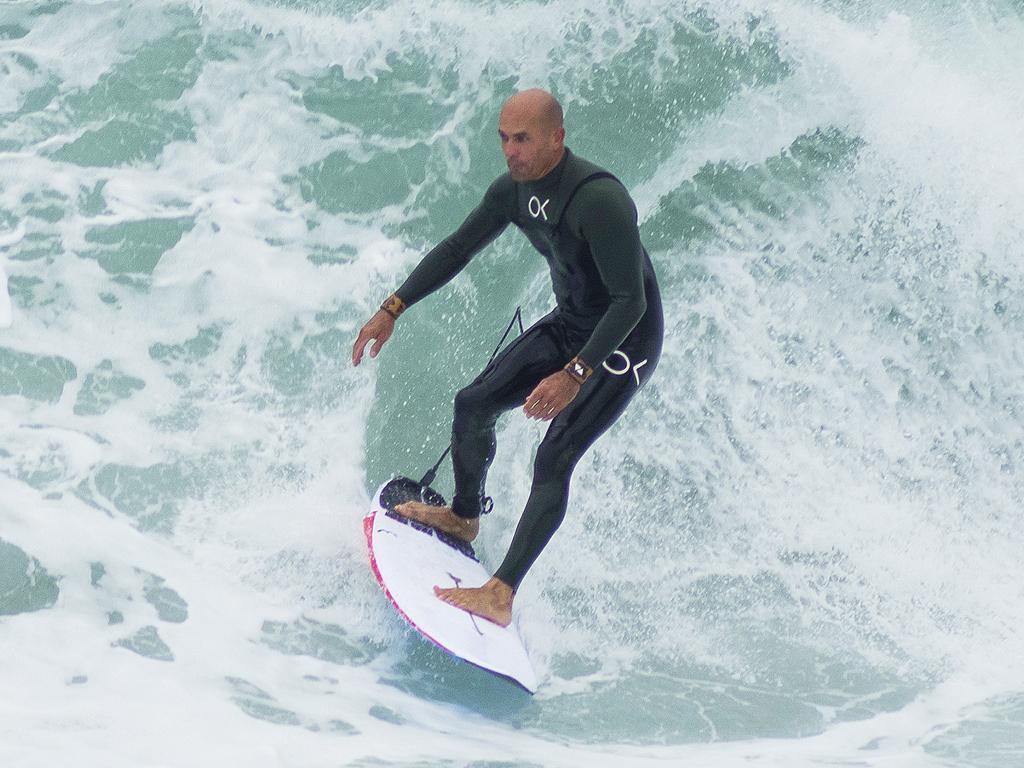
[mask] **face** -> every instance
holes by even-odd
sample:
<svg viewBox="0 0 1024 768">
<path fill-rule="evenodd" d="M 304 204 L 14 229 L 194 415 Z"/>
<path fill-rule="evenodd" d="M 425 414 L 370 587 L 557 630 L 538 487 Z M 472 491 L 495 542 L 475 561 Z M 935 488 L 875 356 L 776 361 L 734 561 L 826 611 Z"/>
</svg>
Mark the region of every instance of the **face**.
<svg viewBox="0 0 1024 768">
<path fill-rule="evenodd" d="M 520 182 L 540 179 L 556 166 L 561 158 L 563 149 L 564 128 L 548 126 L 536 111 L 510 102 L 501 112 L 498 131 L 504 155 L 512 178 Z"/>
</svg>

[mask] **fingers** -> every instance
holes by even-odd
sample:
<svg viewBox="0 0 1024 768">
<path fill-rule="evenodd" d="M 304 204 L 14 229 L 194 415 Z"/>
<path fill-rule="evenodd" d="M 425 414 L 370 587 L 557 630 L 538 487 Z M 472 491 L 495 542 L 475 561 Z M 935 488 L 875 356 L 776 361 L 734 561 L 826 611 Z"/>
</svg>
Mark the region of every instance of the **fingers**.
<svg viewBox="0 0 1024 768">
<path fill-rule="evenodd" d="M 548 405 L 537 418 L 542 421 L 551 421 L 565 406 L 565 404 L 559 403 Z"/>
<path fill-rule="evenodd" d="M 352 354 L 352 362 L 353 366 L 358 366 L 362 358 L 365 346 L 372 337 L 365 325 L 360 332 L 353 347 Z"/>
<path fill-rule="evenodd" d="M 542 382 L 528 397 L 524 405 L 524 412 L 527 417 L 544 421 L 548 421 L 554 418 L 566 405 L 568 401 L 564 402 Z"/>
<path fill-rule="evenodd" d="M 539 419 L 549 410 L 546 400 L 543 382 L 535 388 L 527 398 L 524 404 L 524 413 L 528 418 Z"/>
<path fill-rule="evenodd" d="M 383 346 L 386 340 L 385 338 L 378 338 L 372 346 L 370 350 L 370 354 L 371 358 L 376 358 Z"/>
<path fill-rule="evenodd" d="M 579 390 L 579 385 L 563 372 L 559 371 L 541 381 L 527 398 L 524 404 L 524 412 L 527 417 L 543 421 L 549 421 L 557 416 L 575 397 Z"/>
<path fill-rule="evenodd" d="M 367 344 L 372 340 L 376 341 L 370 349 L 370 358 L 375 358 L 392 334 L 394 327 L 394 319 L 384 311 L 380 311 L 363 326 L 353 347 L 352 356 L 352 362 L 354 366 L 359 366 Z"/>
<path fill-rule="evenodd" d="M 393 327 L 393 320 L 391 324 L 386 323 L 382 323 L 381 326 L 374 335 L 375 342 L 370 350 L 370 354 L 371 358 L 376 358 L 384 345 L 388 341 L 392 334 L 394 325 Z"/>
<path fill-rule="evenodd" d="M 531 408 L 526 409 L 526 415 L 530 418 L 542 421 L 547 421 L 553 418 L 557 415 L 557 411 L 553 405 L 544 402 L 540 402 Z"/>
</svg>

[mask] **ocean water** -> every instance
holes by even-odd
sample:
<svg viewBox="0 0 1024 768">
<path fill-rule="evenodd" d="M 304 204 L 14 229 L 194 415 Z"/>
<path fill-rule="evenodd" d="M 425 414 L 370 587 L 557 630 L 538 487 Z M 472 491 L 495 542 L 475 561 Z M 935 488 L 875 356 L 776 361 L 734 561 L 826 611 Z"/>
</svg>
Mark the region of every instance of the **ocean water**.
<svg viewBox="0 0 1024 768">
<path fill-rule="evenodd" d="M 1024 767 L 1024 77 L 1024 8 L 1019 1 L 512 0 L 280 0 L 126 1 L 2 0 L 0 25 L 0 762 L 13 768 L 44 766 L 473 766 Z M 549 87 L 565 104 L 569 147 L 616 172 L 633 190 L 666 302 L 667 338 L 658 375 L 577 469 L 567 520 L 521 587 L 516 618 L 542 682 L 535 697 L 438 652 L 404 627 L 379 590 L 368 566 L 360 520 L 375 487 L 394 473 L 419 476 L 446 446 L 453 393 L 479 371 L 517 305 L 532 322 L 552 304 L 543 261 L 510 229 L 450 286 L 411 310 L 380 357 L 353 370 L 348 357 L 358 328 L 431 245 L 455 227 L 503 166 L 496 135 L 497 109 L 516 88 Z M 485 520 L 478 549 L 486 563 L 500 562 L 528 491 L 532 451 L 543 431 L 514 414 L 502 421 L 490 487 L 497 509 Z M 437 487 L 451 494 L 448 464 Z"/>
</svg>

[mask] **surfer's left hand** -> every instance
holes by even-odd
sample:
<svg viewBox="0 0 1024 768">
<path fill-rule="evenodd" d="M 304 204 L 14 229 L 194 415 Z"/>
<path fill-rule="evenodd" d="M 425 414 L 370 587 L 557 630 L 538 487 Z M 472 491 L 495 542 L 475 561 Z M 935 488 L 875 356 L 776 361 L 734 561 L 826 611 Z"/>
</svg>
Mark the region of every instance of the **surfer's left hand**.
<svg viewBox="0 0 1024 768">
<path fill-rule="evenodd" d="M 527 398 L 524 405 L 524 412 L 527 417 L 547 421 L 551 420 L 571 402 L 580 390 L 580 386 L 567 372 L 560 370 L 542 380 L 535 388 Z"/>
</svg>

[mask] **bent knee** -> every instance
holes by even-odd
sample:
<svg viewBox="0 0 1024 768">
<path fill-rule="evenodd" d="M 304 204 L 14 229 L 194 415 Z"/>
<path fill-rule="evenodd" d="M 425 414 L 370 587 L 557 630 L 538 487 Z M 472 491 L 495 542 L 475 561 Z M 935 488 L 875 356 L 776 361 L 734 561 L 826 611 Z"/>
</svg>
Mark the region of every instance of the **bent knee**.
<svg viewBox="0 0 1024 768">
<path fill-rule="evenodd" d="M 496 421 L 498 410 L 485 388 L 474 385 L 469 385 L 458 392 L 454 399 L 454 423 L 456 430 L 467 428 L 475 429 L 491 425 Z"/>
<path fill-rule="evenodd" d="M 480 388 L 470 385 L 457 392 L 454 399 L 454 409 L 456 414 L 471 415 L 480 412 L 484 403 L 484 399 L 481 395 Z"/>
</svg>

